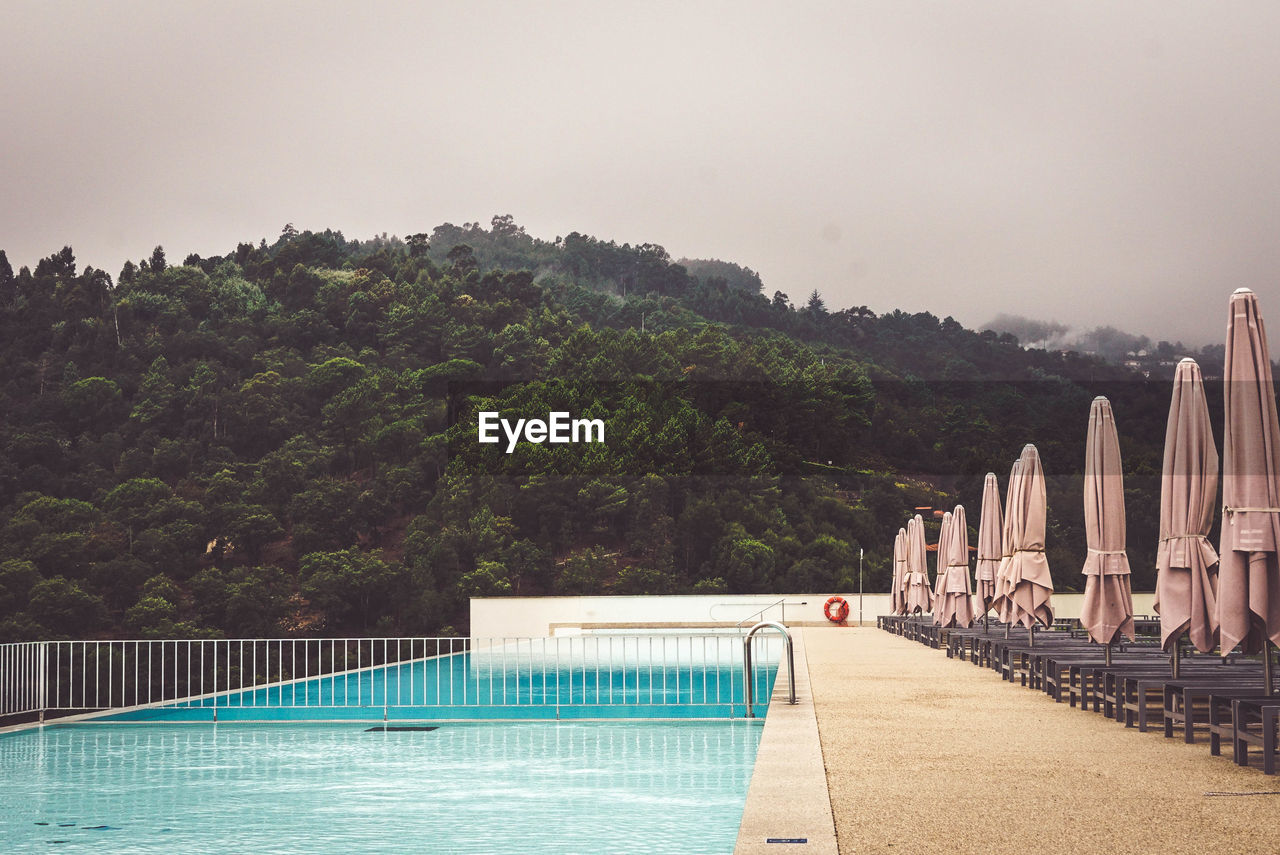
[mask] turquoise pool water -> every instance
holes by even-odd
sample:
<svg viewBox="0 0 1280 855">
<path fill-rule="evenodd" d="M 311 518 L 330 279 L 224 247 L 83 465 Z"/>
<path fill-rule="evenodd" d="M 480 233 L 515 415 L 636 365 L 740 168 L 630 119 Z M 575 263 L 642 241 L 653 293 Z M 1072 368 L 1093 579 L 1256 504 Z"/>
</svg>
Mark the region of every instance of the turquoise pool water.
<svg viewBox="0 0 1280 855">
<path fill-rule="evenodd" d="M 231 721 L 334 720 L 599 719 L 673 718 L 744 718 L 746 710 L 739 640 L 730 638 L 686 639 L 668 644 L 659 639 L 631 638 L 584 643 L 584 650 L 566 644 L 550 650 L 533 644 L 493 646 L 477 650 L 264 685 L 266 679 L 251 679 L 259 688 L 230 691 L 114 714 L 114 721 Z M 764 716 L 778 665 L 778 646 L 762 644 L 754 675 L 756 716 Z"/>
<path fill-rule="evenodd" d="M 444 723 L 434 730 L 368 731 L 369 724 L 86 724 L 55 726 L 0 737 L 0 852 L 192 853 L 656 853 L 727 853 L 732 852 L 762 728 L 757 722 L 506 722 Z"/>
</svg>

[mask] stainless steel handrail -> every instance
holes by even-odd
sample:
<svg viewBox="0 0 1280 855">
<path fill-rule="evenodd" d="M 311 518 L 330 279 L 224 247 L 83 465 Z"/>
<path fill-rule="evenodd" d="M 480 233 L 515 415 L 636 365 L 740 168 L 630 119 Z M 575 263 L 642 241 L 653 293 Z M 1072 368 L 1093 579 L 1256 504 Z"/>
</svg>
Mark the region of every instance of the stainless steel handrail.
<svg viewBox="0 0 1280 855">
<path fill-rule="evenodd" d="M 731 608 L 736 609 L 755 608 L 755 611 L 750 613 L 734 625 L 740 627 L 745 623 L 757 618 L 763 619 L 766 612 L 781 605 L 783 614 L 781 618 L 786 619 L 787 596 L 766 605 L 764 608 L 759 608 L 759 598 L 751 598 L 751 594 L 744 594 L 744 599 L 738 600 L 724 600 L 724 602 L 714 603 L 707 613 L 707 617 L 719 623 L 728 623 L 732 618 L 717 617 L 715 613 L 722 609 Z M 791 599 L 791 605 L 806 605 L 805 599 L 798 603 Z"/>
<path fill-rule="evenodd" d="M 781 606 L 781 616 L 780 621 L 785 624 L 785 612 L 786 596 L 745 617 L 735 625 L 740 628 L 749 621 L 756 618 L 763 618 L 766 612 L 770 609 L 776 606 Z"/>
<path fill-rule="evenodd" d="M 750 621 L 763 618 L 770 609 L 781 606 L 781 615 L 780 620 L 785 624 L 785 607 L 789 602 L 793 605 L 807 605 L 807 601 L 789 601 L 789 597 L 783 597 L 751 612 L 745 617 L 737 621 L 736 628 L 741 628 Z M 720 621 L 724 620 L 716 617 L 716 610 L 728 607 L 738 608 L 755 606 L 759 600 L 749 599 L 744 601 L 719 602 L 712 605 L 709 610 L 709 618 L 714 621 Z"/>
<path fill-rule="evenodd" d="M 744 638 L 744 696 L 746 704 L 745 718 L 754 718 L 754 696 L 752 642 L 753 636 L 760 630 L 770 628 L 778 630 L 784 638 L 786 651 L 789 686 L 788 704 L 793 705 L 798 703 L 795 685 L 795 674 L 793 644 L 789 631 L 782 623 L 769 621 L 756 624 Z"/>
<path fill-rule="evenodd" d="M 711 605 L 708 612 L 708 616 L 710 620 L 718 623 L 726 623 L 733 618 L 719 618 L 716 614 L 717 610 L 730 607 L 737 609 L 756 606 L 758 600 L 752 599 L 736 601 L 722 601 Z M 748 620 L 752 617 L 758 615 L 762 612 L 758 610 L 751 613 L 743 620 Z"/>
</svg>

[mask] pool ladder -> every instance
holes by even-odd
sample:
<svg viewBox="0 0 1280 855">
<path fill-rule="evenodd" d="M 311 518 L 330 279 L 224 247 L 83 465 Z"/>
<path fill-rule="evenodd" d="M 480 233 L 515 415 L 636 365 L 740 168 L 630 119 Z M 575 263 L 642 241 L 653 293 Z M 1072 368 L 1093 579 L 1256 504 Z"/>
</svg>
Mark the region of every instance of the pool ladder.
<svg viewBox="0 0 1280 855">
<path fill-rule="evenodd" d="M 750 629 L 744 639 L 744 680 L 746 709 L 745 718 L 754 718 L 754 695 L 752 638 L 758 631 L 769 628 L 775 629 L 782 634 L 785 644 L 789 685 L 789 693 L 788 704 L 793 705 L 798 703 L 796 695 L 794 657 L 792 639 L 788 630 L 783 623 L 772 621 L 758 623 Z"/>
</svg>

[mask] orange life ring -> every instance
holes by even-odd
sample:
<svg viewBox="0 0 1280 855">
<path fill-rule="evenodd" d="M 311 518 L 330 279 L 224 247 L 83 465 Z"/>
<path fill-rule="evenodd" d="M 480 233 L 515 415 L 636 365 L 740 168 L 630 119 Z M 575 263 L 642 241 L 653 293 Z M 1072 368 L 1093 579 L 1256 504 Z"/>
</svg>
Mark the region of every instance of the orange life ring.
<svg viewBox="0 0 1280 855">
<path fill-rule="evenodd" d="M 836 596 L 832 596 L 826 602 L 824 606 L 824 614 L 829 621 L 839 623 L 845 620 L 849 613 L 849 608 L 848 604 L 842 597 Z"/>
</svg>

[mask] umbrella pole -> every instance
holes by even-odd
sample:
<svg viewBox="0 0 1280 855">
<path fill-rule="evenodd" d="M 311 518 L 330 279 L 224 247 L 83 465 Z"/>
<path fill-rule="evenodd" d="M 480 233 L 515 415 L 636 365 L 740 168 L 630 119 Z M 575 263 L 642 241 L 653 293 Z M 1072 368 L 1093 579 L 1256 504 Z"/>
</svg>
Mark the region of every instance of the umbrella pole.
<svg viewBox="0 0 1280 855">
<path fill-rule="evenodd" d="M 1273 694 L 1271 644 L 1270 640 L 1265 640 L 1263 646 L 1264 680 L 1264 695 L 1270 698 Z"/>
<path fill-rule="evenodd" d="M 1112 646 L 1110 641 L 1105 645 L 1104 658 L 1104 663 L 1105 667 L 1111 667 L 1112 663 Z"/>
<path fill-rule="evenodd" d="M 1028 628 L 1029 640 L 1029 647 L 1034 648 L 1034 629 L 1035 625 L 1034 620 Z"/>
<path fill-rule="evenodd" d="M 1171 666 L 1172 676 L 1175 680 L 1179 678 L 1180 662 L 1180 643 L 1181 635 L 1174 638 L 1174 645 L 1171 654 Z"/>
</svg>

